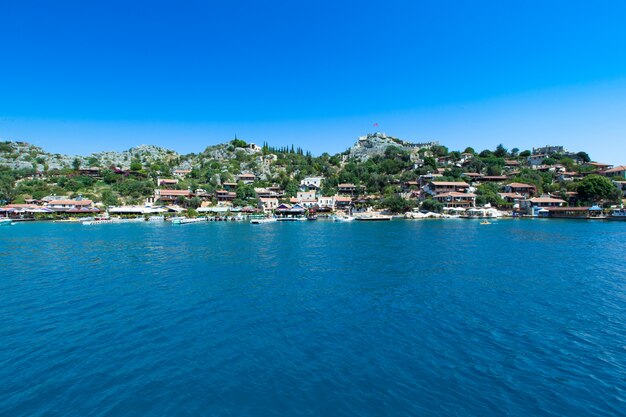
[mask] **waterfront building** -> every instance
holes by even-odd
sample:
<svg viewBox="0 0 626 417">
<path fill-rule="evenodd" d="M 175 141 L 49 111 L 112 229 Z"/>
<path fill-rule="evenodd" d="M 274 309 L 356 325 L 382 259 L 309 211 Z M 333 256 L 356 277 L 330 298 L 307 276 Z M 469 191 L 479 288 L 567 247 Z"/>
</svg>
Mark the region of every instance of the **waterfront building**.
<svg viewBox="0 0 626 417">
<path fill-rule="evenodd" d="M 437 201 L 443 204 L 444 208 L 466 208 L 475 207 L 476 198 L 476 194 L 472 193 L 468 193 L 456 192 L 452 191 L 450 192 L 442 193 L 434 196 L 433 198 Z"/>
<path fill-rule="evenodd" d="M 68 199 L 61 200 L 55 200 L 49 201 L 46 205 L 47 208 L 52 210 L 56 212 L 66 212 L 73 209 L 78 208 L 84 208 L 88 209 L 93 207 L 93 203 L 91 200 L 83 199 L 72 200 Z"/>
<path fill-rule="evenodd" d="M 542 209 L 553 207 L 562 207 L 566 202 L 564 200 L 547 196 L 543 196 L 539 197 L 536 197 L 520 201 L 520 205 L 519 209 L 521 213 L 533 216 L 537 216 Z"/>
<path fill-rule="evenodd" d="M 225 190 L 217 190 L 216 193 L 216 198 L 218 202 L 232 202 L 236 197 L 236 193 L 234 192 L 229 191 Z"/>
<path fill-rule="evenodd" d="M 155 201 L 159 200 L 165 203 L 175 202 L 179 197 L 190 198 L 193 196 L 192 192 L 189 190 L 181 190 L 159 189 L 155 189 L 154 200 Z"/>
<path fill-rule="evenodd" d="M 540 217 L 560 218 L 579 219 L 586 219 L 603 218 L 603 212 L 601 208 L 597 206 L 591 207 L 547 207 L 539 213 Z"/>
<path fill-rule="evenodd" d="M 270 198 L 260 197 L 259 200 L 259 209 L 266 213 L 271 213 L 279 207 L 279 202 L 277 198 Z"/>
<path fill-rule="evenodd" d="M 322 211 L 333 211 L 335 208 L 335 197 L 333 196 L 327 197 L 323 196 L 319 196 L 317 199 L 317 205 L 319 210 Z"/>
<path fill-rule="evenodd" d="M 335 196 L 334 198 L 335 204 L 335 208 L 338 210 L 344 210 L 349 209 L 352 204 L 352 199 L 351 197 L 343 196 Z"/>
</svg>

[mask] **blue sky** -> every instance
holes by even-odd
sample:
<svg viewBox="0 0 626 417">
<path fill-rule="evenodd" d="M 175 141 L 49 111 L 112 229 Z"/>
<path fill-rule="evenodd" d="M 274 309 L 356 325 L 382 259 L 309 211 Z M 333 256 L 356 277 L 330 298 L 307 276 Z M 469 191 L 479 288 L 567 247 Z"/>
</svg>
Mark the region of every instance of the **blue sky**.
<svg viewBox="0 0 626 417">
<path fill-rule="evenodd" d="M 547 144 L 562 144 L 573 150 L 586 149 L 595 160 L 626 164 L 626 2 L 540 1 L 428 1 L 349 2 L 345 1 L 133 1 L 0 1 L 0 139 L 25 140 L 54 152 L 85 153 L 101 150 L 123 150 L 142 143 L 152 143 L 188 153 L 238 136 L 249 141 L 299 145 L 316 153 L 342 151 L 379 122 L 378 130 L 409 140 L 437 140 L 451 148 L 494 148 L 497 144 L 524 149 Z"/>
</svg>

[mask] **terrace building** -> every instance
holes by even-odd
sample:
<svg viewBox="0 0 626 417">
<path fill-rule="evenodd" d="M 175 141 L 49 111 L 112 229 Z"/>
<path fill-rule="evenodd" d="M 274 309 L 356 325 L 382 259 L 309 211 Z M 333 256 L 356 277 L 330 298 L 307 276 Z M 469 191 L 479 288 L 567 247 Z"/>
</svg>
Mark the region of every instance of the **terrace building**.
<svg viewBox="0 0 626 417">
<path fill-rule="evenodd" d="M 423 188 L 423 192 L 424 191 L 432 196 L 452 192 L 463 193 L 468 190 L 470 186 L 465 182 L 459 182 L 437 181 L 431 181 Z"/>
<path fill-rule="evenodd" d="M 249 184 L 253 183 L 256 179 L 256 175 L 255 175 L 251 173 L 242 173 L 237 176 L 237 181 L 240 181 L 244 183 L 245 184 Z"/>
<path fill-rule="evenodd" d="M 232 202 L 236 197 L 236 193 L 225 190 L 217 190 L 216 193 L 216 198 L 218 202 Z"/>
<path fill-rule="evenodd" d="M 159 189 L 155 189 L 154 199 L 155 201 L 159 200 L 165 203 L 171 203 L 177 201 L 180 197 L 187 198 L 191 198 L 194 194 L 189 190 L 181 190 Z"/>
<path fill-rule="evenodd" d="M 537 188 L 533 185 L 521 183 L 511 183 L 504 186 L 505 193 L 519 194 L 527 198 L 534 196 L 537 192 Z"/>
<path fill-rule="evenodd" d="M 357 186 L 351 183 L 343 183 L 338 185 L 338 193 L 344 195 L 348 195 L 353 196 L 357 195 Z"/>
<path fill-rule="evenodd" d="M 465 193 L 450 191 L 452 192 L 448 192 L 436 195 L 433 198 L 443 204 L 447 208 L 454 208 L 458 207 L 465 208 L 475 207 L 476 198 L 476 194 L 470 193 Z"/>
</svg>

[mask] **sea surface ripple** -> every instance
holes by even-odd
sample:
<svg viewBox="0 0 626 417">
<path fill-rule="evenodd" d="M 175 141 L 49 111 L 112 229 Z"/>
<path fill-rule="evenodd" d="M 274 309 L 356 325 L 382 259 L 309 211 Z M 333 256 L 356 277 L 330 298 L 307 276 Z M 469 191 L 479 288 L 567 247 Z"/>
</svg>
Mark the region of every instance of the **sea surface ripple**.
<svg viewBox="0 0 626 417">
<path fill-rule="evenodd" d="M 259 225 L 220 223 L 186 225 L 128 224 L 92 226 L 65 224 L 21 224 L 0 229 L 0 416 L 579 416 L 626 416 L 626 223 L 541 220 L 503 220 L 485 227 L 474 221 L 395 221 L 378 223 L 347 223 L 315 222 Z"/>
</svg>

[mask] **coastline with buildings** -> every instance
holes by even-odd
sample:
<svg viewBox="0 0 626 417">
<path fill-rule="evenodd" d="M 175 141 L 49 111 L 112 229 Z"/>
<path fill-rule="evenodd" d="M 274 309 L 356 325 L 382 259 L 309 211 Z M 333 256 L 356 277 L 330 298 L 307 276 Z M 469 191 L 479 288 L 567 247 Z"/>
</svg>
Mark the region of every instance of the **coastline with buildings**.
<svg viewBox="0 0 626 417">
<path fill-rule="evenodd" d="M 0 218 L 16 221 L 39 220 L 89 220 L 107 215 L 112 218 L 163 216 L 166 220 L 170 218 L 242 219 L 263 217 L 288 218 L 320 218 L 339 215 L 366 219 L 372 215 L 401 217 L 410 219 L 439 218 L 528 217 L 582 219 L 622 219 L 623 198 L 626 191 L 626 165 L 615 166 L 592 161 L 585 152 L 570 152 L 562 146 L 546 146 L 534 148 L 530 151 L 508 150 L 503 147 L 478 153 L 468 146 L 463 152 L 450 150 L 434 141 L 415 143 L 391 137 L 383 133 L 373 133 L 358 138 L 354 146 L 340 155 L 315 157 L 299 148 L 260 146 L 237 139 L 225 144 L 212 147 L 194 158 L 147 146 L 131 149 L 118 158 L 112 153 L 104 153 L 107 162 L 121 159 L 124 164 L 107 166 L 94 156 L 73 160 L 72 166 L 67 166 L 69 158 L 56 158 L 66 163 L 52 169 L 42 150 L 24 143 L 4 142 L 0 159 L 4 183 L 0 203 Z M 73 190 L 60 196 L 44 192 Z M 33 161 L 30 169 L 23 167 L 26 160 Z M 155 149 L 157 154 L 150 157 L 145 152 Z"/>
</svg>

